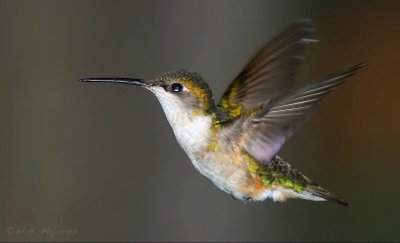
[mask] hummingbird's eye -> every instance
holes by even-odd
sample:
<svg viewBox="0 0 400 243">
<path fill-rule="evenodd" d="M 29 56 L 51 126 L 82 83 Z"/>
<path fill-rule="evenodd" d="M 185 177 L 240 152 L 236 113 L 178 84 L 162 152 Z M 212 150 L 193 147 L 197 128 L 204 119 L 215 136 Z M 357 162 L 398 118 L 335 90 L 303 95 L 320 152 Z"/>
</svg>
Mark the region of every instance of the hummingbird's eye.
<svg viewBox="0 0 400 243">
<path fill-rule="evenodd" d="M 182 91 L 183 87 L 181 84 L 177 83 L 173 83 L 171 86 L 171 90 L 176 93 L 178 93 Z"/>
</svg>

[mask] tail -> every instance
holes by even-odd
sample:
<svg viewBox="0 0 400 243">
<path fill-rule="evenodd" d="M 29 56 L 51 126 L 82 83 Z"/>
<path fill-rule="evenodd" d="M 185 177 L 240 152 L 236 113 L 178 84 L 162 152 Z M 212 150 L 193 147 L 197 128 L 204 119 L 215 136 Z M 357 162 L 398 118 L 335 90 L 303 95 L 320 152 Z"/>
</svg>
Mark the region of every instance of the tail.
<svg viewBox="0 0 400 243">
<path fill-rule="evenodd" d="M 273 194 L 274 201 L 283 201 L 290 197 L 316 201 L 329 201 L 341 204 L 341 205 L 348 206 L 348 203 L 339 197 L 334 194 L 323 188 L 313 181 L 304 175 L 295 168 L 285 161 L 278 156 L 275 156 L 271 162 L 265 166 L 265 170 L 263 175 L 266 179 L 269 185 L 278 185 L 284 188 L 279 192 L 274 192 L 278 194 Z M 287 188 L 290 192 L 288 193 Z"/>
<path fill-rule="evenodd" d="M 308 186 L 307 185 L 305 189 L 304 187 L 304 192 L 307 192 L 313 195 L 314 196 L 321 198 L 325 200 L 333 202 L 338 203 L 344 206 L 348 206 L 348 203 L 339 197 L 325 189 L 314 183 L 314 185 Z"/>
</svg>

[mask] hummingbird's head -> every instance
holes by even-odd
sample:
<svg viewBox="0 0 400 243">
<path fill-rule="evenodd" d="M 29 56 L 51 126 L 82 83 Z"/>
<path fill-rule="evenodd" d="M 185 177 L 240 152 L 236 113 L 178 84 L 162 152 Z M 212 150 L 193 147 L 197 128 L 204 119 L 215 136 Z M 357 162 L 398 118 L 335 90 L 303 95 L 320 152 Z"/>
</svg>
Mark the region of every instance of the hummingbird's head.
<svg viewBox="0 0 400 243">
<path fill-rule="evenodd" d="M 186 70 L 180 70 L 178 71 L 166 73 L 146 81 L 148 84 L 147 88 L 155 94 L 167 113 L 167 109 L 172 109 L 181 112 L 188 112 L 195 116 L 203 114 L 210 114 L 215 106 L 211 90 L 208 85 L 199 74 Z"/>
<path fill-rule="evenodd" d="M 215 107 L 215 104 L 213 99 L 211 90 L 208 85 L 199 74 L 186 70 L 181 70 L 173 72 L 169 72 L 150 79 L 113 78 L 91 78 L 81 79 L 81 81 L 90 82 L 108 82 L 128 84 L 144 87 L 154 93 L 160 102 L 169 120 L 176 120 L 177 117 L 185 116 L 189 118 L 194 116 L 207 115 L 212 113 Z"/>
</svg>

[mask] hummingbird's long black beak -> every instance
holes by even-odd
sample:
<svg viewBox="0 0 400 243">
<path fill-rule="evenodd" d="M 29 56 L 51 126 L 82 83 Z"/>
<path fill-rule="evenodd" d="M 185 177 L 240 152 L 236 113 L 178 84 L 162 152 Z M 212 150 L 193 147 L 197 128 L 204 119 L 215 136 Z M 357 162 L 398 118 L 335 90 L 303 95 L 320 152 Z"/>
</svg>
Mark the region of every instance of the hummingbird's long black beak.
<svg viewBox="0 0 400 243">
<path fill-rule="evenodd" d="M 132 85 L 143 86 L 148 86 L 144 79 L 140 79 L 124 78 L 84 78 L 79 80 L 79 81 L 84 82 L 102 82 L 119 83 Z"/>
</svg>

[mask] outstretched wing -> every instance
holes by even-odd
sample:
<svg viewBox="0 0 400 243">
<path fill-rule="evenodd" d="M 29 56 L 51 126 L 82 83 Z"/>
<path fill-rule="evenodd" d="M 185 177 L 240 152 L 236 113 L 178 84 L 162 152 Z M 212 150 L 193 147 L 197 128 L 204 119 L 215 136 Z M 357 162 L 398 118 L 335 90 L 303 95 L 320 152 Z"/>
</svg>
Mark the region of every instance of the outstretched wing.
<svg viewBox="0 0 400 243">
<path fill-rule="evenodd" d="M 317 41 L 309 36 L 313 30 L 310 26 L 312 20 L 298 20 L 288 27 L 280 34 L 260 50 L 254 58 L 250 61 L 239 75 L 233 81 L 223 95 L 218 106 L 226 111 L 233 117 L 239 116 L 268 101 L 279 97 L 287 93 L 292 86 L 296 65 L 300 60 L 304 59 L 304 50 L 307 44 Z"/>
<path fill-rule="evenodd" d="M 295 130 L 325 96 L 333 91 L 349 77 L 353 75 L 357 70 L 364 66 L 364 64 L 360 64 L 351 67 L 343 71 L 330 76 L 320 81 L 308 85 L 287 95 L 268 105 L 247 121 L 244 125 L 244 149 L 258 161 L 262 163 L 269 163 L 273 157 L 280 149 L 285 142 L 292 134 Z"/>
</svg>

